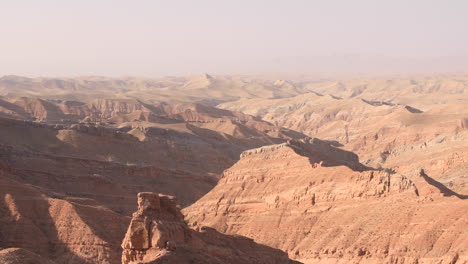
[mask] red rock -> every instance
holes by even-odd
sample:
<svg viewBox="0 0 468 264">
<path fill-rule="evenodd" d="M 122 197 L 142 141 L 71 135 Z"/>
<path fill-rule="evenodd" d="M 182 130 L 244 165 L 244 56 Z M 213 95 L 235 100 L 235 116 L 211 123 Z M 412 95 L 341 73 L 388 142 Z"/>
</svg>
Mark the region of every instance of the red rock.
<svg viewBox="0 0 468 264">
<path fill-rule="evenodd" d="M 287 251 L 290 258 L 309 263 L 448 263 L 452 259 L 467 261 L 468 234 L 466 228 L 468 224 L 468 203 L 466 199 L 441 187 L 436 181 L 420 173 L 406 176 L 391 171 L 363 169 L 356 155 L 335 147 L 330 143 L 318 140 L 304 140 L 250 150 L 243 153 L 240 161 L 226 171 L 216 187 L 197 202 L 184 210 L 189 222 L 195 226 L 208 225 L 223 233 L 245 235 L 260 243 Z"/>
<path fill-rule="evenodd" d="M 183 216 L 177 207 L 174 197 L 153 193 L 138 193 L 138 210 L 134 213 L 126 235 L 122 243 L 123 252 L 122 259 L 122 264 L 151 263 L 177 263 L 182 264 L 187 263 L 221 263 L 234 263 L 239 264 L 246 263 L 270 264 L 281 263 L 299 263 L 288 259 L 285 253 L 278 250 L 257 244 L 250 239 L 244 237 L 224 235 L 212 229 L 204 227 L 200 228 L 200 232 L 190 229 L 185 222 Z"/>
</svg>

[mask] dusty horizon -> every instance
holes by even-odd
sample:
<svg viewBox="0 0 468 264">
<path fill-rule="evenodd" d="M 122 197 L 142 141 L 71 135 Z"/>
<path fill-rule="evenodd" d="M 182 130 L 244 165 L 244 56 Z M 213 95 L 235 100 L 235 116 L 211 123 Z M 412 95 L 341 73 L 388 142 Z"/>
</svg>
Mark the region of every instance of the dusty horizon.
<svg viewBox="0 0 468 264">
<path fill-rule="evenodd" d="M 131 75 L 127 74 L 117 75 L 71 75 L 35 75 L 31 74 L 27 75 L 13 74 L 4 74 L 0 73 L 0 78 L 5 78 L 14 77 L 34 79 L 91 79 L 95 78 L 110 79 L 138 79 L 155 80 L 167 78 L 184 78 L 189 79 L 204 75 L 209 75 L 218 78 L 256 78 L 266 80 L 277 80 L 281 79 L 295 81 L 320 79 L 341 80 L 348 80 L 365 78 L 366 79 L 395 78 L 416 78 L 427 77 L 429 78 L 438 77 L 442 78 L 448 76 L 464 76 L 468 75 L 468 70 L 464 71 L 438 71 L 440 72 L 428 71 L 400 72 L 343 72 L 339 73 L 321 72 L 282 72 L 246 73 L 215 73 L 203 71 L 194 73 L 182 74 L 143 75 Z"/>
<path fill-rule="evenodd" d="M 278 1 L 261 1 L 228 3 L 206 0 L 194 3 L 189 1 L 141 1 L 137 4 L 124 1 L 83 1 L 72 3 L 50 0 L 40 2 L 23 0 L 5 4 L 0 19 L 0 32 L 3 37 L 0 46 L 0 75 L 40 76 L 141 76 L 194 75 L 206 72 L 219 75 L 232 74 L 302 73 L 325 74 L 385 74 L 427 72 L 451 72 L 468 71 L 468 37 L 466 33 L 468 3 L 462 1 L 396 1 L 378 2 L 364 0 L 351 3 L 344 1 L 296 1 L 289 3 Z"/>
</svg>

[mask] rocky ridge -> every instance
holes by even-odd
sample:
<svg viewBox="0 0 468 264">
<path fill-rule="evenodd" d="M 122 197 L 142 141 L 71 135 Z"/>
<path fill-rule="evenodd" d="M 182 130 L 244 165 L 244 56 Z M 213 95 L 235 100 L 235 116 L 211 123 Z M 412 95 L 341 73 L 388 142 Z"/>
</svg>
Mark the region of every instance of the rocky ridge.
<svg viewBox="0 0 468 264">
<path fill-rule="evenodd" d="M 468 245 L 466 229 L 468 218 L 466 197 L 452 191 L 420 169 L 409 175 L 402 175 L 390 170 L 377 170 L 360 165 L 356 155 L 335 147 L 334 143 L 313 139 L 297 141 L 293 140 L 285 144 L 264 147 L 244 152 L 240 161 L 226 171 L 216 187 L 194 204 L 183 210 L 192 226 L 208 225 L 223 233 L 244 235 L 264 244 L 286 251 L 291 258 L 307 263 L 454 263 L 450 261 L 468 261 L 466 249 Z"/>
</svg>

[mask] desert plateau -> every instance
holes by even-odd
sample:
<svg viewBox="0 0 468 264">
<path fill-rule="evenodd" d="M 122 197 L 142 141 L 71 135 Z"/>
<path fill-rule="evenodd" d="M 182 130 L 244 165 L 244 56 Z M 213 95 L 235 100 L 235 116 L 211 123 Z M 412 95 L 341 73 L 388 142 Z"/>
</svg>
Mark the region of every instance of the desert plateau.
<svg viewBox="0 0 468 264">
<path fill-rule="evenodd" d="M 421 0 L 242 1 L 190 0 L 95 1 L 19 0 L 0 4 L 0 264 L 468 264 L 468 23 L 468 1 Z"/>
</svg>

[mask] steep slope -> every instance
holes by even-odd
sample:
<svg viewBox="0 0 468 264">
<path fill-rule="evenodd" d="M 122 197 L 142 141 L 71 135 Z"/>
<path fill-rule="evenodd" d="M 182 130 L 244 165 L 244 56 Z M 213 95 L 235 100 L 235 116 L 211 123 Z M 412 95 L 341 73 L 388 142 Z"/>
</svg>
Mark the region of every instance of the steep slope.
<svg viewBox="0 0 468 264">
<path fill-rule="evenodd" d="M 138 193 L 138 210 L 134 213 L 125 238 L 122 243 L 123 252 L 122 257 L 122 264 L 151 263 L 174 263 L 183 264 L 187 263 L 210 264 L 232 263 L 239 264 L 277 264 L 299 263 L 288 259 L 286 254 L 279 250 L 260 245 L 245 237 L 224 235 L 212 229 L 203 227 L 198 231 L 190 229 L 184 221 L 183 216 L 177 206 L 174 197 L 162 195 L 155 193 Z"/>
<path fill-rule="evenodd" d="M 360 164 L 356 154 L 334 147 L 332 142 L 308 139 L 250 150 L 243 153 L 240 161 L 223 173 L 223 177 L 215 188 L 190 207 L 183 210 L 193 226 L 205 225 L 213 227 L 222 233 L 245 235 L 260 243 L 284 250 L 294 259 L 308 263 L 450 263 L 468 261 L 467 246 L 468 202 L 462 194 L 457 194 L 426 174 L 424 170 L 418 170 L 406 176 L 387 170 L 374 171 Z"/>
<path fill-rule="evenodd" d="M 0 169 L 0 214 L 0 248 L 15 248 L 20 247 L 40 255 L 45 258 L 53 260 L 57 263 L 100 263 L 115 264 L 119 263 L 120 255 L 119 243 L 129 219 L 102 207 L 81 205 L 61 199 L 52 198 L 40 192 L 36 187 L 11 180 L 10 172 Z M 0 259 L 4 258 L 6 262 L 0 263 L 8 263 L 16 258 L 24 259 L 24 264 L 31 260 L 31 254 L 22 250 L 9 249 L 0 253 Z M 49 263 L 39 257 L 31 263 Z"/>
</svg>

